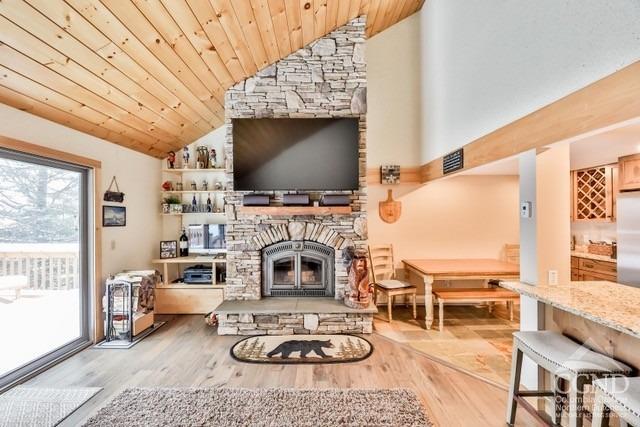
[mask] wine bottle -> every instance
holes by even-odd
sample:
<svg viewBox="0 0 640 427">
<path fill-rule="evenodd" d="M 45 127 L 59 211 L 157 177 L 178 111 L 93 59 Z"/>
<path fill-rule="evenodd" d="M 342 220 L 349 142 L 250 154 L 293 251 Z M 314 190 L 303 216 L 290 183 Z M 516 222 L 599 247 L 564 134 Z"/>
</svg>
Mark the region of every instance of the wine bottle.
<svg viewBox="0 0 640 427">
<path fill-rule="evenodd" d="M 188 237 L 184 228 L 182 230 L 182 235 L 181 235 L 179 240 L 180 240 L 179 246 L 180 250 L 180 256 L 183 257 L 187 257 L 189 254 L 189 241 Z"/>
<path fill-rule="evenodd" d="M 206 209 L 209 213 L 213 211 L 211 198 L 209 193 L 207 198 L 206 205 Z"/>
</svg>

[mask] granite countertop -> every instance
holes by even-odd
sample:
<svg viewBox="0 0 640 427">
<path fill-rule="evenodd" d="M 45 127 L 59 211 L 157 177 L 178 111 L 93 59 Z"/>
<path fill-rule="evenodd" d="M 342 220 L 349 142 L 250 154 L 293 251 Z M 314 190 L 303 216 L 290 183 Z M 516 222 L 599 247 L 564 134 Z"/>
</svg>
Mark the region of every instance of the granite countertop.
<svg viewBox="0 0 640 427">
<path fill-rule="evenodd" d="M 519 282 L 503 281 L 501 286 L 549 305 L 585 318 L 602 325 L 635 337 L 640 339 L 640 288 L 633 287 L 611 282 L 597 281 L 573 282 L 561 285 L 535 286 Z"/>
<path fill-rule="evenodd" d="M 581 258 L 594 260 L 610 262 L 615 263 L 618 261 L 608 256 L 600 255 L 593 254 L 585 252 L 572 251 L 571 254 L 572 257 L 576 257 Z"/>
</svg>

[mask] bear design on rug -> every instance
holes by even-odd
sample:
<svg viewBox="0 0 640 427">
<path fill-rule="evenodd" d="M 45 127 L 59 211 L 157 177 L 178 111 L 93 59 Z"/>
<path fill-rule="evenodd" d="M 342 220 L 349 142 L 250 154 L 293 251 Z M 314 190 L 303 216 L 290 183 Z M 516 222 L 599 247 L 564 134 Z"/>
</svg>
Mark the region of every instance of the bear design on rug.
<svg viewBox="0 0 640 427">
<path fill-rule="evenodd" d="M 331 357 L 323 352 L 323 348 L 334 348 L 334 346 L 330 340 L 289 340 L 291 341 L 286 341 L 280 344 L 266 355 L 270 358 L 281 352 L 281 359 L 288 359 L 290 354 L 293 352 L 300 351 L 300 358 L 306 358 L 308 354 L 312 351 L 323 358 Z"/>
</svg>

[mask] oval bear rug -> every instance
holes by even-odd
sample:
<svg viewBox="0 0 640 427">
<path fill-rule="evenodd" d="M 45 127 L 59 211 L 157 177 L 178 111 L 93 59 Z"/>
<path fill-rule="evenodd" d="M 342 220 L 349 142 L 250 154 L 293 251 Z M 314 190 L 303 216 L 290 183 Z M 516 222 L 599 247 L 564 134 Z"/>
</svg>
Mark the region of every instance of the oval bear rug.
<svg viewBox="0 0 640 427">
<path fill-rule="evenodd" d="M 253 363 L 269 363 L 284 364 L 307 363 L 341 363 L 361 361 L 370 356 L 373 350 L 372 344 L 365 339 L 357 336 L 343 334 L 345 335 L 292 335 L 282 336 L 268 335 L 248 337 L 236 343 L 231 349 L 231 354 L 236 360 Z"/>
</svg>

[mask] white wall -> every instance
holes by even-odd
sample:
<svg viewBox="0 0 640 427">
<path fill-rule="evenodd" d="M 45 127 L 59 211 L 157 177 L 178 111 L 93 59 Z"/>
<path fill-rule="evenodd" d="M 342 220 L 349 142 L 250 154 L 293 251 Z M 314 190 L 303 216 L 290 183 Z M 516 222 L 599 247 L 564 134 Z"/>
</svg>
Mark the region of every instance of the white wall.
<svg viewBox="0 0 640 427">
<path fill-rule="evenodd" d="M 421 50 L 423 83 L 422 90 L 423 133 L 421 159 L 424 163 L 474 140 L 620 69 L 640 59 L 640 2 L 635 0 L 431 0 L 426 2 L 421 12 Z"/>
<path fill-rule="evenodd" d="M 369 239 L 371 244 L 393 243 L 396 261 L 408 258 L 458 258 L 462 257 L 499 258 L 505 243 L 518 243 L 518 176 L 461 176 L 430 183 L 425 186 L 410 185 L 388 186 L 368 185 L 368 211 Z M 423 74 L 420 68 L 420 14 L 415 14 L 367 41 L 368 104 L 367 161 L 369 167 L 377 167 L 383 164 L 399 164 L 403 166 L 419 166 L 422 134 L 421 85 Z M 387 188 L 393 188 L 395 199 L 403 202 L 401 219 L 393 224 L 384 223 L 378 216 L 378 203 L 385 199 Z"/>
<path fill-rule="evenodd" d="M 102 181 L 100 191 L 100 197 L 109 184 L 112 176 L 116 175 L 121 191 L 125 192 L 125 201 L 123 205 L 127 208 L 127 227 L 102 228 L 102 263 L 103 281 L 109 273 L 116 273 L 124 269 L 145 269 L 154 267 L 150 264 L 151 259 L 158 256 L 161 227 L 160 210 L 160 160 L 151 157 L 74 130 L 13 108 L 0 104 L 0 134 L 5 136 L 102 161 Z"/>
<path fill-rule="evenodd" d="M 377 185 L 368 187 L 368 212 L 369 240 L 371 244 L 393 244 L 397 263 L 404 259 L 429 258 L 502 258 L 504 245 L 519 243 L 519 223 L 518 208 L 519 182 L 517 176 L 461 176 L 432 182 L 424 186 L 402 185 L 390 187 Z M 387 224 L 381 220 L 378 213 L 378 203 L 386 198 L 387 188 L 394 188 L 394 198 L 402 203 L 402 215 L 395 224 Z"/>
<path fill-rule="evenodd" d="M 415 14 L 366 41 L 367 57 L 367 141 L 369 149 L 367 159 L 369 167 L 377 167 L 383 164 L 395 164 L 403 166 L 417 166 L 420 161 L 420 143 L 422 136 L 422 117 L 420 91 L 421 84 L 420 39 L 420 16 Z"/>
</svg>

